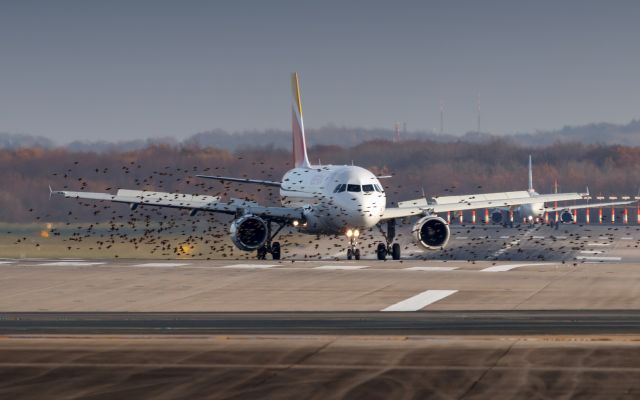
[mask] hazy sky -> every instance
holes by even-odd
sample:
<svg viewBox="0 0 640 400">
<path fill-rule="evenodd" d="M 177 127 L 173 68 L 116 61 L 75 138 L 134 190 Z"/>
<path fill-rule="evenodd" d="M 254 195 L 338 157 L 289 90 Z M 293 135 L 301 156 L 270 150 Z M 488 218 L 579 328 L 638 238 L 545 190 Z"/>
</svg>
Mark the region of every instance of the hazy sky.
<svg viewBox="0 0 640 400">
<path fill-rule="evenodd" d="M 476 128 L 476 101 L 480 94 L 483 130 L 500 134 L 547 129 L 599 121 L 623 123 L 640 116 L 640 1 L 237 1 L 123 1 L 109 0 L 55 1 L 3 0 L 0 5 L 0 132 L 25 133 L 45 136 L 61 142 L 79 139 L 114 140 L 167 136 L 182 138 L 194 133 L 219 128 L 232 131 L 290 128 L 290 71 L 300 71 L 306 127 L 318 127 L 330 123 L 347 126 L 391 128 L 395 121 L 406 121 L 409 130 L 439 129 L 439 101 L 445 102 L 445 132 L 459 134 Z"/>
</svg>

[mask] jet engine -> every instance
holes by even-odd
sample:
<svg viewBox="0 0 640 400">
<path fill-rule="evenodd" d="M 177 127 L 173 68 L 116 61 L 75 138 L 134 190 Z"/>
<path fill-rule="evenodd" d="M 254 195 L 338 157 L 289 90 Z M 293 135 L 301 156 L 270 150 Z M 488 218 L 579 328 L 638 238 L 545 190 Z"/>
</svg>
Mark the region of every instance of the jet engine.
<svg viewBox="0 0 640 400">
<path fill-rule="evenodd" d="M 573 214 L 568 210 L 563 210 L 560 214 L 560 221 L 563 223 L 572 223 L 573 221 Z"/>
<path fill-rule="evenodd" d="M 268 238 L 269 233 L 267 223 L 262 219 L 254 215 L 247 214 L 233 221 L 230 226 L 230 235 L 233 242 L 238 249 L 245 251 L 252 251 L 257 249 L 264 245 Z"/>
<path fill-rule="evenodd" d="M 413 226 L 412 231 L 415 240 L 421 245 L 427 249 L 432 250 L 437 250 L 445 246 L 449 240 L 450 232 L 449 226 L 445 220 L 436 216 L 430 215 L 422 218 Z"/>
<path fill-rule="evenodd" d="M 499 225 L 503 223 L 504 218 L 503 211 L 499 209 L 494 209 L 490 211 L 490 215 L 491 221 L 494 224 Z"/>
</svg>

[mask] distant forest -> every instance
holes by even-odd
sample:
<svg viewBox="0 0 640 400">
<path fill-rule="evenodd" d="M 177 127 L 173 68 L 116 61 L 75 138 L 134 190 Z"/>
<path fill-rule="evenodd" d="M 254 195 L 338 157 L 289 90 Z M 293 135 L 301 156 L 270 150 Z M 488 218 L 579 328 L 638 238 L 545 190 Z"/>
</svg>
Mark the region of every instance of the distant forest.
<svg viewBox="0 0 640 400">
<path fill-rule="evenodd" d="M 77 141 L 61 144 L 43 137 L 21 134 L 0 133 L 0 149 L 32 148 L 36 147 L 49 149 L 59 147 L 72 151 L 111 152 L 115 151 L 120 152 L 138 150 L 155 145 L 213 147 L 234 151 L 253 146 L 257 143 L 268 143 L 276 149 L 290 149 L 290 131 L 276 130 L 229 132 L 222 130 L 212 130 L 191 135 L 181 140 L 173 138 L 156 138 L 116 142 L 104 141 Z M 633 146 L 640 146 L 640 120 L 634 120 L 626 124 L 597 123 L 580 126 L 567 126 L 557 130 L 528 133 L 517 133 L 507 136 L 498 136 L 483 132 L 469 132 L 461 136 L 424 131 L 401 130 L 397 132 L 401 140 L 417 140 L 444 143 L 469 142 L 478 143 L 499 140 L 507 141 L 515 145 L 526 147 L 545 147 L 560 143 L 573 143 Z M 335 145 L 345 147 L 351 147 L 373 140 L 396 140 L 396 133 L 393 129 L 378 128 L 366 129 L 355 127 L 339 127 L 332 124 L 314 129 L 307 129 L 307 142 L 311 145 Z"/>
<path fill-rule="evenodd" d="M 118 187 L 251 198 L 269 204 L 277 204 L 278 196 L 277 190 L 245 184 L 222 184 L 193 177 L 197 173 L 279 180 L 283 172 L 290 168 L 290 151 L 276 146 L 245 146 L 234 151 L 195 144 L 152 144 L 140 149 L 129 151 L 75 151 L 64 148 L 28 148 L 0 150 L 0 222 L 18 222 L 101 221 L 128 215 L 130 210 L 124 205 L 78 207 L 77 200 L 54 197 L 49 200 L 48 185 L 56 189 L 115 192 Z M 310 148 L 309 156 L 313 163 L 330 164 L 356 164 L 367 168 L 379 175 L 394 175 L 389 179 L 383 179 L 390 203 L 420 197 L 423 191 L 428 196 L 527 189 L 527 157 L 532 153 L 534 165 L 534 187 L 541 193 L 551 192 L 557 179 L 560 191 L 583 191 L 588 184 L 592 193 L 635 195 L 640 187 L 640 147 L 613 146 L 579 143 L 562 143 L 544 147 L 515 145 L 513 141 L 494 138 L 477 142 L 460 141 L 444 142 L 433 140 L 373 140 L 351 146 L 317 145 Z"/>
</svg>

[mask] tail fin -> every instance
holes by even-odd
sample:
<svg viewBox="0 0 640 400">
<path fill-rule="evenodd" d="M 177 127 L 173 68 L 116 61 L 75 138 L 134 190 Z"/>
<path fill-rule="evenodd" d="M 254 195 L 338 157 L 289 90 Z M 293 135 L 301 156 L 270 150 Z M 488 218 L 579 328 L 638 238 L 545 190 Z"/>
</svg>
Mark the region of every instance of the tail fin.
<svg viewBox="0 0 640 400">
<path fill-rule="evenodd" d="M 304 129 L 302 108 L 299 85 L 298 74 L 293 72 L 292 77 L 293 105 L 292 108 L 292 125 L 293 147 L 293 157 L 294 167 L 310 168 L 310 164 L 308 160 Z"/>
<path fill-rule="evenodd" d="M 529 155 L 528 172 L 528 189 L 531 193 L 532 192 L 534 191 L 533 187 L 532 168 L 532 159 L 531 155 Z"/>
</svg>

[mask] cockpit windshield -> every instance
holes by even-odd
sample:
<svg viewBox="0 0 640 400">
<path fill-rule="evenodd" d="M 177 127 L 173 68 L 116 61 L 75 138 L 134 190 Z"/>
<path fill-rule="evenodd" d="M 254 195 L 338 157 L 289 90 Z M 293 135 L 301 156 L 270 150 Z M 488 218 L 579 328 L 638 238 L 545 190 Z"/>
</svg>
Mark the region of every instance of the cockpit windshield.
<svg viewBox="0 0 640 400">
<path fill-rule="evenodd" d="M 361 187 L 360 185 L 352 184 L 348 184 L 347 187 L 347 191 L 350 192 L 359 192 L 361 191 Z"/>
<path fill-rule="evenodd" d="M 374 190 L 374 185 L 372 184 L 368 184 L 366 185 L 362 185 L 362 191 L 365 192 L 373 192 Z"/>
</svg>

